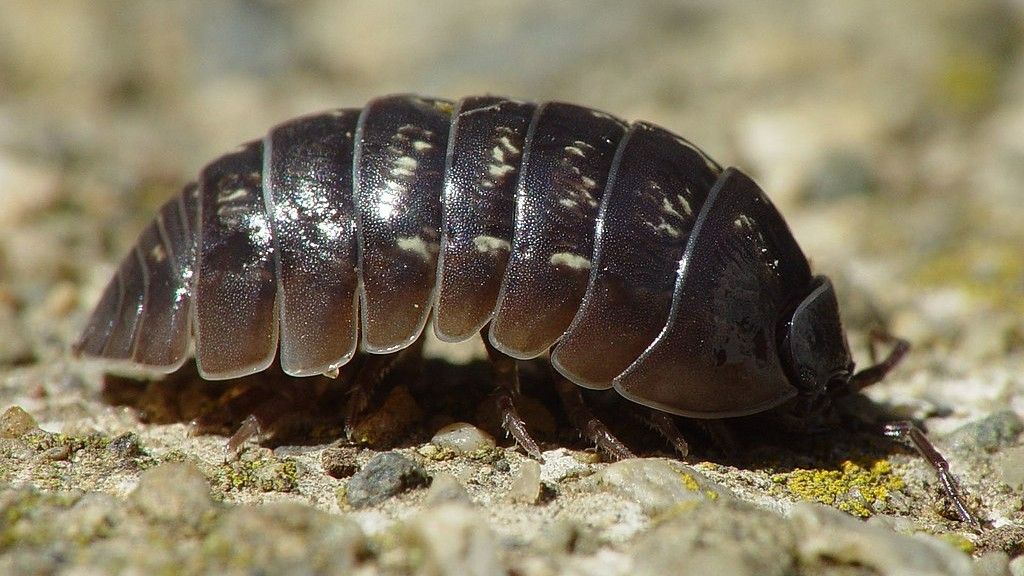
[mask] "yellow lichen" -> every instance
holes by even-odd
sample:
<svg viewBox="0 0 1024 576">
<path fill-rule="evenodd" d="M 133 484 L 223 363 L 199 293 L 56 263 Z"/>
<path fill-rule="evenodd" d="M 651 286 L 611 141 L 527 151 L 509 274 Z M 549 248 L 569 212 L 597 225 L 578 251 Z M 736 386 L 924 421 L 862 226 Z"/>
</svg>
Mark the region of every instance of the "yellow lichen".
<svg viewBox="0 0 1024 576">
<path fill-rule="evenodd" d="M 802 469 L 798 468 L 786 473 L 772 475 L 773 482 L 782 485 L 793 495 L 799 498 L 820 502 L 859 517 L 870 517 L 878 507 L 886 502 L 892 492 L 900 490 L 904 487 L 904 479 L 893 473 L 890 462 L 878 459 L 867 468 L 851 461 L 844 461 L 838 470 L 812 469 Z"/>
<path fill-rule="evenodd" d="M 945 58 L 938 69 L 936 86 L 942 103 L 963 114 L 974 114 L 991 105 L 997 96 L 995 88 L 998 84 L 997 78 L 1000 72 L 998 60 L 991 54 L 973 48 L 964 48 L 955 50 Z"/>
<path fill-rule="evenodd" d="M 963 535 L 957 533 L 951 532 L 937 535 L 938 538 L 945 541 L 966 554 L 973 554 L 976 549 L 976 544 Z"/>
<path fill-rule="evenodd" d="M 274 458 L 261 457 L 250 460 L 241 460 L 226 462 L 220 466 L 217 476 L 218 483 L 225 490 L 258 490 L 264 492 L 290 492 L 296 489 L 298 483 L 299 469 L 293 460 L 286 458 L 281 460 Z"/>
<path fill-rule="evenodd" d="M 682 483 L 685 488 L 693 492 L 696 492 L 700 490 L 700 486 L 696 480 L 692 475 L 684 473 L 680 473 L 679 475 Z"/>
</svg>

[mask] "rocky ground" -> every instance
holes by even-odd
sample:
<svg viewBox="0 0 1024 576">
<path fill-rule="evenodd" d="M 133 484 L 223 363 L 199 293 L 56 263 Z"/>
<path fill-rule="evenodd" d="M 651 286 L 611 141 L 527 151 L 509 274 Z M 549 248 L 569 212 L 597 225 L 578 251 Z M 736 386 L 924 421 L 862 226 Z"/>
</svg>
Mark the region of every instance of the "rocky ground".
<svg viewBox="0 0 1024 576">
<path fill-rule="evenodd" d="M 133 3 L 93 2 L 0 2 L 0 573 L 288 573 L 659 574 L 669 573 L 800 574 L 1024 574 L 1024 73 L 1024 5 L 1016 1 L 808 2 L 459 3 L 305 2 Z M 913 417 L 947 455 L 985 529 L 975 531 L 952 515 L 931 469 L 911 451 L 853 427 L 816 435 L 767 437 L 754 422 L 736 428 L 738 445 L 729 449 L 703 426 L 687 426 L 695 453 L 684 462 L 623 417 L 611 418 L 647 458 L 610 463 L 576 438 L 545 384 L 543 365 L 527 365 L 525 411 L 545 450 L 543 464 L 525 457 L 497 430 L 478 349 L 429 344 L 425 371 L 403 376 L 358 431 L 360 446 L 338 441 L 345 393 L 325 379 L 289 380 L 275 372 L 223 384 L 203 383 L 189 369 L 157 382 L 112 377 L 68 357 L 67 350 L 121 256 L 158 207 L 206 162 L 286 117 L 401 91 L 449 97 L 490 92 L 535 100 L 562 99 L 665 125 L 699 144 L 720 162 L 748 170 L 774 198 L 816 269 L 834 278 L 856 358 L 868 364 L 867 333 L 883 327 L 914 342 L 913 353 L 892 375 L 846 409 L 870 422 Z M 311 398 L 323 399 L 287 416 L 232 458 L 222 447 L 256 402 Z M 593 399 L 608 414 L 622 405 Z"/>
</svg>

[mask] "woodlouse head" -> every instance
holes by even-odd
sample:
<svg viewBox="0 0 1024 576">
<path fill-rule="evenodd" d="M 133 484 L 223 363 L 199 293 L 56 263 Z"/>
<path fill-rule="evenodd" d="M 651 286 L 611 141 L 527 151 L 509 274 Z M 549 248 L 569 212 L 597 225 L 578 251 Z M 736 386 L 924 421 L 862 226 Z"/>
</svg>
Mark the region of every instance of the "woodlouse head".
<svg viewBox="0 0 1024 576">
<path fill-rule="evenodd" d="M 799 390 L 800 395 L 812 401 L 848 392 L 854 366 L 845 334 L 840 319 L 837 299 L 831 282 L 826 276 L 817 276 L 814 281 L 814 288 L 800 303 L 786 322 L 780 353 L 783 365 L 788 374 L 791 384 Z"/>
</svg>

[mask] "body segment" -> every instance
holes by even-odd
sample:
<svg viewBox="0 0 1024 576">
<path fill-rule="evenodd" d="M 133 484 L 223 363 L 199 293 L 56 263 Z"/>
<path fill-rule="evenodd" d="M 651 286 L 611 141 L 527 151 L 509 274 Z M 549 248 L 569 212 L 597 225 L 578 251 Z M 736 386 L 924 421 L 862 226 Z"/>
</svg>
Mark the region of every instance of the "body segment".
<svg viewBox="0 0 1024 576">
<path fill-rule="evenodd" d="M 357 237 L 359 249 L 359 272 L 362 283 L 360 297 L 362 348 L 371 353 L 395 352 L 412 344 L 425 326 L 434 299 L 441 224 L 441 189 L 452 106 L 450 102 L 409 96 L 376 98 L 363 109 L 356 131 L 356 150 L 352 161 L 355 176 L 354 195 L 357 214 Z"/>
<path fill-rule="evenodd" d="M 511 250 L 517 186 L 527 132 L 537 105 L 495 97 L 469 97 L 460 102 L 453 119 L 442 196 L 442 232 L 437 305 L 434 318 L 436 334 L 445 341 L 459 341 L 475 336 L 493 316 Z"/>
<path fill-rule="evenodd" d="M 559 371 L 578 384 L 591 388 L 606 389 L 654 340 L 668 319 L 679 263 L 697 215 L 695 210 L 702 205 L 721 170 L 707 160 L 699 150 L 665 130 L 642 122 L 636 122 L 621 143 L 595 225 L 595 251 L 585 298 L 570 328 L 552 354 L 552 362 Z M 595 356 L 603 361 L 590 362 Z"/>
<path fill-rule="evenodd" d="M 359 110 L 338 110 L 297 119 L 274 128 L 265 139 L 264 194 L 277 256 L 275 271 L 279 288 L 281 337 L 280 350 L 282 368 L 290 374 L 309 375 L 329 372 L 350 360 L 357 348 L 359 280 L 357 266 L 356 216 L 354 207 L 352 157 Z"/>
</svg>

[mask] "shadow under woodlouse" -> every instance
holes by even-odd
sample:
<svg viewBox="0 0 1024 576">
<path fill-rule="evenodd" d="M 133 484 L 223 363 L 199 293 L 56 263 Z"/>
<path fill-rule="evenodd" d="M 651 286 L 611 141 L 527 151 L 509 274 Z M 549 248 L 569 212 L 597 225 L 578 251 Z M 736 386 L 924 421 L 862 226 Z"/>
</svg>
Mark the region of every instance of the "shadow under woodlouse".
<svg viewBox="0 0 1024 576">
<path fill-rule="evenodd" d="M 276 415 L 257 440 L 262 446 L 317 445 L 343 440 L 349 382 L 342 378 L 288 376 L 276 364 L 263 373 L 222 381 L 203 381 L 192 363 L 186 363 L 181 369 L 163 378 L 146 380 L 114 375 L 104 376 L 102 398 L 107 404 L 132 408 L 146 424 L 186 423 L 194 426 L 194 433 L 231 436 L 249 416 L 272 409 Z M 764 425 L 774 417 L 771 413 L 716 421 L 676 418 L 691 443 L 691 462 L 705 460 L 751 469 L 770 467 L 781 472 L 798 467 L 835 468 L 845 460 L 868 462 L 911 450 L 881 439 L 867 426 L 829 426 L 804 434 Z M 493 434 L 499 445 L 510 447 L 516 444 L 502 429 L 492 405 L 489 367 L 484 360 L 459 365 L 435 358 L 397 372 L 386 380 L 372 406 L 379 410 L 382 399 L 399 387 L 407 391 L 422 411 L 416 423 L 397 443 L 372 446 L 381 449 L 416 445 L 428 442 L 438 426 L 446 422 L 467 421 Z M 576 449 L 594 448 L 570 423 L 553 389 L 545 361 L 522 362 L 521 383 L 527 405 L 523 413 L 544 449 L 566 446 Z M 666 441 L 629 414 L 636 407 L 611 391 L 584 391 L 588 403 L 609 427 L 641 456 L 678 457 Z"/>
</svg>

